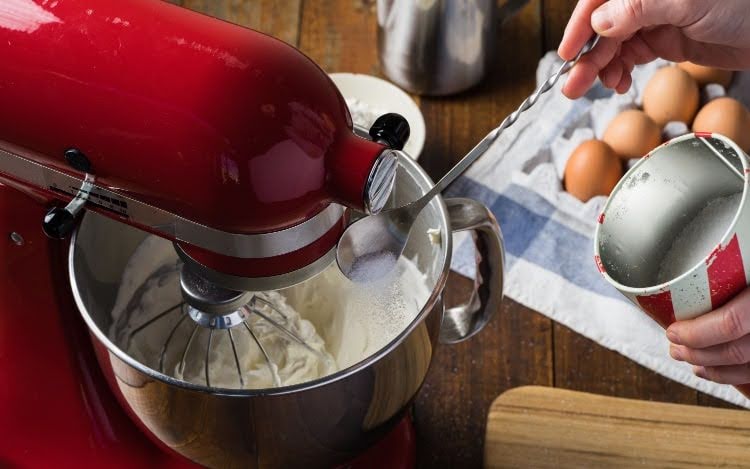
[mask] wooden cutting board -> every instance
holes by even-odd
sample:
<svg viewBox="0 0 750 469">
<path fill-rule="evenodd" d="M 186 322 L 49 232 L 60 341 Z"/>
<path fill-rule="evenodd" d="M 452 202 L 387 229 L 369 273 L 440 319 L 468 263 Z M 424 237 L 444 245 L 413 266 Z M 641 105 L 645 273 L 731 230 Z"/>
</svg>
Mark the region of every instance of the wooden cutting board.
<svg viewBox="0 0 750 469">
<path fill-rule="evenodd" d="M 485 468 L 554 468 L 567 467 L 618 468 L 651 467 L 681 468 L 690 467 L 750 467 L 750 412 L 746 411 L 661 403 L 610 397 L 546 387 L 530 386 L 509 390 L 495 400 L 489 410 L 485 443 Z"/>
</svg>

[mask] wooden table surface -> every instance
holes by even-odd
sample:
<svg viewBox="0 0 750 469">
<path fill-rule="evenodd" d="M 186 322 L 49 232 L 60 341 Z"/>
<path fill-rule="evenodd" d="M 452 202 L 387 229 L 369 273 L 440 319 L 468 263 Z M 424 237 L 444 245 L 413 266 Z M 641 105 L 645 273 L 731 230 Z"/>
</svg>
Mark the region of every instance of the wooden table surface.
<svg viewBox="0 0 750 469">
<path fill-rule="evenodd" d="M 482 333 L 461 344 L 439 347 L 426 382 L 416 401 L 414 414 L 418 436 L 418 462 L 420 467 L 477 467 L 481 465 L 486 414 L 493 399 L 507 389 L 528 384 L 560 387 L 622 397 L 701 405 L 728 406 L 722 402 L 662 377 L 507 298 L 500 310 Z M 556 48 L 575 0 L 508 0 L 517 12 L 499 27 L 493 68 L 481 84 L 468 92 L 448 98 L 415 98 L 425 116 L 427 138 L 420 162 L 433 178 L 438 178 L 518 105 L 534 89 L 536 64 L 545 51 Z M 170 0 L 175 3 L 271 34 L 299 48 L 328 72 L 355 72 L 382 76 L 377 57 L 375 0 Z M 448 297 L 460 297 L 467 288 L 467 279 L 451 276 Z"/>
</svg>

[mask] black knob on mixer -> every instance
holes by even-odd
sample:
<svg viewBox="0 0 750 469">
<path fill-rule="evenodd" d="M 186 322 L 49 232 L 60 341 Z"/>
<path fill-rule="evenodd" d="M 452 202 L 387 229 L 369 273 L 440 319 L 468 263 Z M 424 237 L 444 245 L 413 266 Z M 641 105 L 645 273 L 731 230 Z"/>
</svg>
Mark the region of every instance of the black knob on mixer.
<svg viewBox="0 0 750 469">
<path fill-rule="evenodd" d="M 77 194 L 64 208 L 56 207 L 51 208 L 46 214 L 43 219 L 43 230 L 48 237 L 55 239 L 63 239 L 70 235 L 74 229 L 76 216 L 83 210 L 86 202 L 89 198 L 90 193 L 94 187 L 94 176 L 87 174 Z"/>
<path fill-rule="evenodd" d="M 380 142 L 396 150 L 402 150 L 410 135 L 410 129 L 408 121 L 401 115 L 394 113 L 389 113 L 381 116 L 375 121 L 369 131 L 369 134 L 374 141 Z"/>
<path fill-rule="evenodd" d="M 74 215 L 64 208 L 56 207 L 52 207 L 44 217 L 42 226 L 45 234 L 49 237 L 55 239 L 64 239 L 71 233 L 75 225 L 75 219 Z"/>
</svg>

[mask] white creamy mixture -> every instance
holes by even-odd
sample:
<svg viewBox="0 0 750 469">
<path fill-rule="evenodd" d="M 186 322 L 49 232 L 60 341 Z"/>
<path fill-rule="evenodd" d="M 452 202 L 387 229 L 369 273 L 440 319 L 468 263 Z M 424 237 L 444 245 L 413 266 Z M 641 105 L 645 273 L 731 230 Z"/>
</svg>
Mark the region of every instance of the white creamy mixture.
<svg viewBox="0 0 750 469">
<path fill-rule="evenodd" d="M 669 281 L 687 272 L 709 255 L 718 244 L 730 225 L 737 212 L 742 196 L 742 192 L 711 200 L 680 233 L 675 239 L 661 263 L 657 277 L 657 283 L 663 283 Z"/>
<path fill-rule="evenodd" d="M 360 256 L 354 263 L 348 276 L 354 283 L 367 284 L 380 281 L 387 278 L 391 275 L 397 264 L 398 258 L 392 253 L 388 251 L 383 251 Z"/>
<path fill-rule="evenodd" d="M 136 250 L 126 266 L 112 315 L 113 321 L 109 335 L 114 342 L 141 363 L 179 379 L 203 385 L 205 381 L 206 350 L 210 339 L 209 376 L 210 386 L 232 388 L 267 388 L 278 384 L 291 385 L 322 377 L 355 364 L 376 352 L 391 341 L 411 323 L 431 295 L 425 278 L 414 262 L 401 257 L 393 273 L 376 282 L 354 284 L 346 279 L 335 264 L 316 277 L 300 285 L 277 292 L 259 292 L 258 297 L 273 304 L 278 312 L 257 301 L 261 312 L 291 330 L 309 345 L 309 349 L 298 344 L 257 314 L 251 315 L 247 323 L 264 349 L 259 348 L 250 332 L 242 325 L 231 329 L 231 335 L 225 330 L 212 331 L 199 327 L 178 307 L 182 302 L 179 286 L 180 262 L 169 241 L 149 235 Z M 263 355 L 263 349 L 277 366 L 270 369 Z M 170 311 L 139 330 L 141 326 L 165 311 Z M 184 353 L 186 366 L 180 367 Z M 238 361 L 243 380 L 240 384 Z"/>
</svg>

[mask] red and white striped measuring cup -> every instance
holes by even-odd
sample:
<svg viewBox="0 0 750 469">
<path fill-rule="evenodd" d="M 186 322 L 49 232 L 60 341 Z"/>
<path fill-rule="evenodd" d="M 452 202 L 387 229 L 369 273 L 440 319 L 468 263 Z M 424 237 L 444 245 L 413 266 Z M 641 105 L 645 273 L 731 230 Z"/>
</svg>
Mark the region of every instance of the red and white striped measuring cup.
<svg viewBox="0 0 750 469">
<path fill-rule="evenodd" d="M 600 217 L 595 236 L 595 261 L 604 278 L 635 304 L 665 328 L 676 320 L 693 318 L 721 306 L 747 286 L 750 279 L 750 210 L 747 205 L 750 165 L 747 155 L 731 140 L 719 134 L 697 133 L 678 137 L 656 148 L 629 170 L 613 191 Z M 680 275 L 660 284 L 656 279 L 661 263 L 677 235 L 713 199 L 742 192 L 740 204 L 730 222 L 724 227 L 715 227 L 724 233 L 714 246 L 700 254 L 700 261 Z"/>
</svg>

